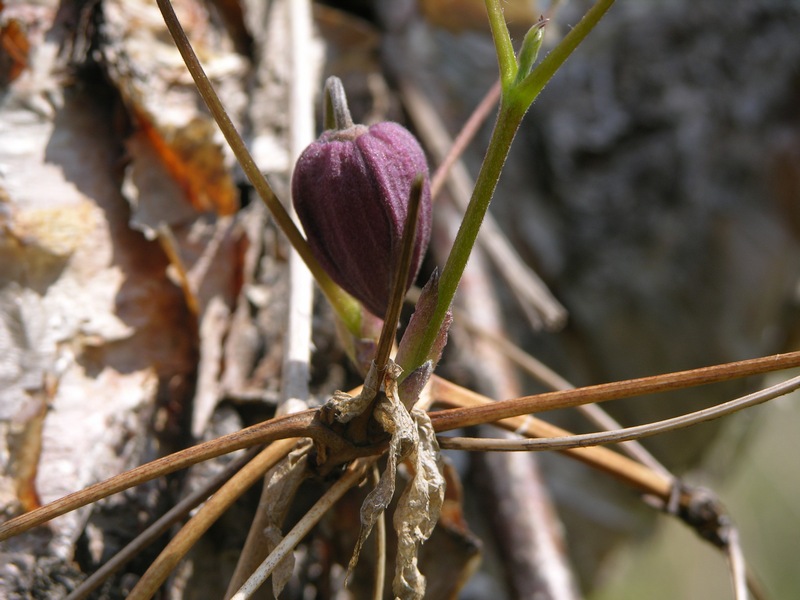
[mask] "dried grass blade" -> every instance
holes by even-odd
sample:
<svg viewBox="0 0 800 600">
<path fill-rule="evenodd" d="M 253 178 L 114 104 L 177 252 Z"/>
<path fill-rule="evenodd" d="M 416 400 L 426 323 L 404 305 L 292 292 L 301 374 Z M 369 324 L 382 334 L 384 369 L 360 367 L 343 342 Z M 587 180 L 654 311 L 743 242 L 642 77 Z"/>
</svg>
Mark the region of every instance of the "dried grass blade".
<svg viewBox="0 0 800 600">
<path fill-rule="evenodd" d="M 567 390 L 551 392 L 508 400 L 485 403 L 477 402 L 470 408 L 453 409 L 440 411 L 433 416 L 438 432 L 492 422 L 520 415 L 564 408 L 570 408 L 585 404 L 658 393 L 708 384 L 781 370 L 800 366 L 800 351 L 700 368 Z M 446 387 L 446 382 L 434 376 L 438 384 Z"/>
<path fill-rule="evenodd" d="M 246 465 L 219 490 L 181 530 L 170 542 L 141 578 L 128 596 L 128 600 L 144 600 L 152 597 L 178 563 L 205 532 L 238 498 L 295 447 L 297 440 L 289 439 L 277 442 L 264 449 L 251 462 Z"/>
<path fill-rule="evenodd" d="M 605 472 L 644 493 L 651 494 L 665 501 L 669 499 L 673 488 L 671 480 L 664 477 L 641 464 L 606 448 L 598 447 L 564 450 L 565 454 L 601 471 Z M 495 401 L 435 376 L 432 379 L 432 393 L 436 401 L 452 406 L 474 406 Z M 516 431 L 521 428 L 538 437 L 550 437 L 569 436 L 570 432 L 530 416 L 526 415 L 501 420 L 493 424 L 511 431 Z M 431 419 L 437 432 L 444 431 L 437 424 L 437 412 L 432 412 Z"/>
<path fill-rule="evenodd" d="M 376 545 L 376 556 L 375 577 L 372 596 L 373 600 L 382 600 L 385 584 L 386 560 L 386 518 L 384 513 L 377 520 L 375 529 L 376 533 L 375 541 Z M 380 474 L 377 466 L 373 466 L 372 472 L 373 486 L 377 486 L 380 479 Z"/>
<path fill-rule="evenodd" d="M 64 600 L 82 600 L 103 583 L 106 579 L 132 559 L 143 549 L 160 537 L 175 522 L 184 517 L 194 508 L 219 488 L 257 454 L 258 448 L 253 448 L 246 453 L 229 464 L 219 473 L 201 487 L 183 499 L 153 523 L 144 531 L 89 577 Z"/>
<path fill-rule="evenodd" d="M 565 450 L 605 444 L 618 443 L 669 432 L 724 417 L 744 409 L 749 408 L 789 393 L 800 388 L 800 376 L 724 403 L 676 417 L 643 425 L 596 433 L 562 436 L 546 439 L 483 439 L 469 438 L 468 444 L 460 443 L 458 438 L 440 438 L 443 448 L 479 451 L 520 451 L 543 450 Z M 516 429 L 518 433 L 532 437 L 532 431 Z"/>
<path fill-rule="evenodd" d="M 313 437 L 313 427 L 316 411 L 311 410 L 274 419 L 210 441 L 202 443 L 138 467 L 68 495 L 42 507 L 19 516 L 0 525 L 0 541 L 19 534 L 59 516 L 87 505 L 106 497 L 151 480 L 188 467 L 194 464 L 244 448 L 268 443 L 276 440 L 297 437 Z"/>
<path fill-rule="evenodd" d="M 309 510 L 284 538 L 253 574 L 230 600 L 244 600 L 251 597 L 267 579 L 275 568 L 283 559 L 318 522 L 331 507 L 350 489 L 360 482 L 368 468 L 375 464 L 377 457 L 371 457 L 354 461 L 345 472 Z"/>
<path fill-rule="evenodd" d="M 474 323 L 469 318 L 464 318 L 459 315 L 459 321 L 460 325 L 482 337 L 496 346 L 500 352 L 530 375 L 552 390 L 565 390 L 576 389 L 573 385 L 540 361 L 506 338 L 495 334 Z M 620 449 L 630 457 L 669 478 L 674 477 L 665 466 L 663 466 L 640 442 L 632 441 L 620 443 Z M 592 403 L 576 407 L 584 416 L 596 425 L 606 430 L 621 429 L 621 425 L 614 419 L 598 404 Z"/>
</svg>

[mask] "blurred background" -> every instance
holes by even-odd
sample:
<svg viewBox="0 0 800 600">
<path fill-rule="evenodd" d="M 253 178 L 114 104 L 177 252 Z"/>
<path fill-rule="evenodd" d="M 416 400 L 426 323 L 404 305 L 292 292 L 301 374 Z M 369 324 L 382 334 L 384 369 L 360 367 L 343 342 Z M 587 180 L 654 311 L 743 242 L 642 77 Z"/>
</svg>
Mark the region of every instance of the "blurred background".
<svg viewBox="0 0 800 600">
<path fill-rule="evenodd" d="M 0 458 L 0 509 L 6 517 L 186 445 L 271 416 L 279 396 L 287 287 L 285 242 L 262 210 L 201 105 L 151 1 L 0 2 Z M 522 261 L 540 277 L 552 312 L 522 304 L 481 249 L 463 285 L 457 307 L 471 320 L 518 344 L 576 386 L 675 371 L 797 349 L 800 299 L 800 5 L 794 0 L 620 0 L 545 89 L 523 121 L 490 211 Z M 563 598 L 730 598 L 728 574 L 722 557 L 675 520 L 659 515 L 621 484 L 559 455 L 457 456 L 454 467 L 464 483 L 465 522 L 483 539 L 483 566 L 461 593 L 461 598 L 531 598 L 542 580 L 536 536 L 542 529 L 568 575 Z M 316 3 L 307 63 L 320 83 L 328 73 L 342 77 L 356 121 L 399 120 L 414 128 L 436 167 L 440 160 L 434 128 L 443 128 L 446 147 L 496 80 L 497 67 L 482 0 L 345 0 Z M 800 427 L 799 398 L 787 397 L 726 420 L 647 440 L 648 449 L 688 482 L 713 488 L 740 525 L 744 553 L 773 599 L 800 595 L 794 548 L 800 535 L 795 435 Z M 175 7 L 235 122 L 282 197 L 290 174 L 286 0 L 180 0 Z M 58 598 L 206 473 L 195 470 L 68 516 L 2 548 L 0 588 Z M 170 581 L 170 598 L 203 598 L 217 592 L 232 568 L 258 497 L 251 497 L 206 538 Z M 441 374 L 499 399 L 546 389 L 498 359 L 456 319 Z M 721 402 L 766 384 L 749 379 L 675 394 L 610 403 L 609 411 L 626 426 L 656 420 Z M 543 54 L 573 26 L 592 3 L 509 0 L 502 3 L 515 43 L 543 15 L 549 16 Z M 311 384 L 319 398 L 358 382 L 337 344 L 329 312 L 318 303 Z M 328 522 L 302 558 L 308 573 L 344 549 L 358 512 L 355 501 Z M 436 204 L 437 229 L 427 269 L 445 262 L 460 189 L 450 185 Z M 494 119 L 492 112 L 463 156 L 467 179 L 476 175 Z M 448 593 L 453 572 L 466 572 L 479 543 L 460 530 L 457 571 L 435 570 Z M 153 557 L 145 554 L 99 596 L 119 598 Z M 574 431 L 591 430 L 586 421 L 567 411 L 546 417 Z M 431 541 L 431 565 L 452 554 Z M 306 597 L 300 577 L 289 596 Z M 435 115 L 426 122 L 419 100 Z"/>
</svg>

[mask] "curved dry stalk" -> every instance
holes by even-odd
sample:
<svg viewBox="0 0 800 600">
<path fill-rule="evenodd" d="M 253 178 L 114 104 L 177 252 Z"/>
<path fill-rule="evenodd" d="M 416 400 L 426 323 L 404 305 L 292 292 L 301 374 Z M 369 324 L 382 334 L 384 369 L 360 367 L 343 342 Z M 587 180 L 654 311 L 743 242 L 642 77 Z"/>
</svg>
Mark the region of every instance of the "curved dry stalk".
<svg viewBox="0 0 800 600">
<path fill-rule="evenodd" d="M 600 470 L 633 487 L 648 496 L 658 498 L 669 513 L 680 517 L 703 537 L 725 551 L 730 561 L 731 573 L 738 599 L 742 589 L 750 589 L 755 597 L 761 598 L 758 584 L 748 572 L 738 541 L 737 533 L 731 521 L 714 513 L 716 527 L 725 528 L 717 541 L 703 534 L 699 528 L 709 524 L 694 515 L 695 494 L 690 490 L 677 485 L 675 480 L 610 450 L 599 446 L 573 447 L 558 450 L 596 469 Z M 529 415 L 500 420 L 494 424 L 522 435 L 569 439 L 580 437 Z M 466 406 L 493 401 L 480 395 L 437 378 L 435 393 L 439 402 L 445 399 L 440 393 L 446 389 L 446 403 L 461 404 Z M 474 448 L 459 448 L 447 444 L 448 438 L 439 437 L 440 447 L 454 449 L 478 449 Z M 522 440 L 525 442 L 550 440 Z M 479 443 L 483 440 L 469 440 Z M 720 534 L 715 528 L 714 534 Z M 800 388 L 800 382 L 795 385 Z"/>
<path fill-rule="evenodd" d="M 423 177 L 420 173 L 415 179 L 411 186 L 408 209 L 401 239 L 401 248 L 396 265 L 390 265 L 394 271 L 389 305 L 385 314 L 374 362 L 379 372 L 386 370 L 391 350 L 394 345 L 397 329 L 404 300 L 407 283 L 411 268 L 418 221 L 422 201 L 424 181 Z"/>
<path fill-rule="evenodd" d="M 497 335 L 476 324 L 467 318 L 460 318 L 458 322 L 468 330 L 483 337 L 488 341 L 496 346 L 499 351 L 542 384 L 554 390 L 565 390 L 574 389 L 576 387 L 540 361 L 506 338 Z M 672 478 L 671 472 L 641 444 L 634 440 L 620 443 L 619 447 L 625 454 L 667 477 Z M 599 405 L 593 403 L 578 406 L 577 410 L 596 425 L 606 430 L 621 429 L 621 425 L 614 419 Z"/>
<path fill-rule="evenodd" d="M 276 418 L 183 450 L 145 464 L 63 497 L 53 502 L 0 524 L 0 541 L 12 537 L 66 513 L 77 509 L 124 490 L 204 461 L 241 449 L 269 443 L 281 439 L 303 437 L 310 437 L 335 451 L 350 447 L 347 442 L 316 420 L 317 410 L 308 410 L 303 412 Z"/>
<path fill-rule="evenodd" d="M 432 414 L 432 420 L 438 432 L 485 423 L 491 423 L 519 415 L 588 403 L 668 391 L 800 366 L 800 351 L 702 368 L 543 394 L 496 402 L 489 400 L 435 376 L 432 378 L 437 398 L 457 397 L 471 394 L 473 399 L 461 408 L 439 411 Z M 268 421 L 170 455 L 88 487 L 0 525 L 0 541 L 16 535 L 56 517 L 128 488 L 232 451 L 291 437 L 310 437 L 334 451 L 343 451 L 350 446 L 348 442 L 317 421 L 317 410 L 308 410 Z M 536 435 L 542 437 L 563 437 L 566 431 L 550 432 Z"/>
<path fill-rule="evenodd" d="M 492 439 L 439 437 L 440 446 L 446 449 L 480 451 L 522 451 L 559 450 L 616 443 L 648 437 L 677 430 L 724 417 L 800 389 L 800 376 L 724 403 L 676 417 L 643 425 L 596 433 L 572 435 L 546 439 Z M 527 430 L 516 430 L 522 435 L 529 434 Z"/>
<path fill-rule="evenodd" d="M 654 496 L 666 502 L 670 499 L 674 488 L 672 479 L 664 476 L 635 461 L 612 450 L 598 446 L 593 447 L 577 448 L 563 450 L 564 454 L 598 470 L 606 473 L 643 493 Z M 467 411 L 472 407 L 498 404 L 496 402 L 477 393 L 442 379 L 434 375 L 432 379 L 433 395 L 438 403 L 465 408 L 447 410 L 430 413 L 434 429 L 439 432 L 451 429 L 448 421 L 437 423 L 437 416 L 443 413 L 453 413 L 462 410 Z M 572 436 L 570 432 L 529 415 L 505 418 L 491 423 L 514 433 L 522 428 L 531 436 L 546 438 Z"/>
<path fill-rule="evenodd" d="M 339 287 L 321 267 L 311 251 L 310 246 L 285 208 L 276 196 L 264 175 L 260 171 L 240 135 L 236 129 L 204 71 L 173 9 L 169 0 L 156 0 L 167 27 L 189 71 L 200 94 L 218 125 L 241 167 L 281 230 L 313 274 L 318 284 L 336 311 L 351 328 L 360 321 L 357 307 L 352 298 Z"/>
<path fill-rule="evenodd" d="M 377 518 L 375 529 L 376 535 L 375 539 L 376 547 L 376 556 L 375 577 L 373 589 L 373 600 L 381 600 L 383 597 L 383 592 L 385 584 L 386 560 L 386 523 L 385 512 Z M 373 465 L 371 472 L 374 487 L 378 485 L 380 480 L 380 474 L 377 465 Z"/>
<path fill-rule="evenodd" d="M 377 456 L 354 461 L 343 474 L 308 511 L 287 534 L 253 574 L 232 597 L 231 600 L 244 600 L 251 597 L 267 579 L 275 568 L 283 559 L 310 531 L 333 505 L 350 489 L 358 484 L 363 477 L 367 469 L 377 461 Z"/>
<path fill-rule="evenodd" d="M 271 468 L 292 450 L 297 443 L 297 439 L 286 439 L 272 444 L 263 450 L 251 461 L 241 469 L 216 493 L 205 504 L 168 544 L 139 580 L 128 596 L 128 600 L 146 600 L 153 596 L 179 562 L 197 541 L 220 517 L 234 502 Z"/>
<path fill-rule="evenodd" d="M 229 145 L 248 176 L 252 176 L 251 182 L 294 247 L 303 254 L 302 247 L 310 256 L 310 250 L 305 239 L 271 188 L 265 177 L 260 172 L 252 158 L 243 140 L 234 126 L 216 93 L 213 89 L 176 16 L 169 0 L 156 0 L 167 26 L 199 92 L 219 126 Z"/>
<path fill-rule="evenodd" d="M 735 600 L 747 600 L 748 596 L 747 573 L 746 564 L 740 543 L 738 529 L 731 525 L 728 531 L 728 542 L 727 553 L 730 569 Z"/>
<path fill-rule="evenodd" d="M 469 408 L 442 410 L 431 415 L 438 432 L 488 423 L 515 416 L 564 408 L 570 408 L 585 404 L 660 393 L 772 372 L 800 366 L 800 351 L 793 352 L 682 371 L 589 386 L 574 389 L 550 392 L 503 401 L 476 402 Z M 436 383 L 446 389 L 448 382 L 434 376 Z"/>
<path fill-rule="evenodd" d="M 252 448 L 241 456 L 235 459 L 220 472 L 196 490 L 184 498 L 158 519 L 84 581 L 64 599 L 67 600 L 82 600 L 103 583 L 106 579 L 132 559 L 147 546 L 152 543 L 168 530 L 172 524 L 186 516 L 189 512 L 212 494 L 237 472 L 256 456 L 258 449 Z"/>
</svg>

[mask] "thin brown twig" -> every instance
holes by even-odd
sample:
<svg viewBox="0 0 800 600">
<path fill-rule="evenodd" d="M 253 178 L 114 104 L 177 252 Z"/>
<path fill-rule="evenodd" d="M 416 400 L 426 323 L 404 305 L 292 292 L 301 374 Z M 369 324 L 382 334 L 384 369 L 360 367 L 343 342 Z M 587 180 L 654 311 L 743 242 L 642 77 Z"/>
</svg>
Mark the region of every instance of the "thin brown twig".
<svg viewBox="0 0 800 600">
<path fill-rule="evenodd" d="M 260 452 L 255 458 L 242 468 L 210 498 L 198 512 L 179 532 L 168 544 L 139 580 L 128 596 L 128 600 L 147 600 L 153 596 L 179 562 L 203 534 L 229 509 L 232 504 L 271 468 L 291 451 L 297 443 L 297 439 L 285 439 L 270 445 Z"/>
<path fill-rule="evenodd" d="M 665 502 L 670 498 L 673 490 L 673 481 L 652 470 L 638 462 L 609 449 L 598 446 L 563 450 L 564 454 L 598 470 L 606 473 L 641 492 L 655 496 Z M 434 375 L 432 379 L 432 393 L 437 403 L 452 406 L 457 406 L 466 411 L 476 406 L 495 405 L 497 402 Z M 572 435 L 570 432 L 529 415 L 505 418 L 492 423 L 509 431 L 516 431 L 523 427 L 531 436 L 546 438 L 551 437 L 564 437 Z M 457 412 L 457 409 L 434 412 L 430 414 L 434 428 L 438 432 L 447 430 L 452 421 L 440 422 L 437 428 L 437 414 Z"/>
<path fill-rule="evenodd" d="M 311 530 L 334 504 L 350 489 L 360 482 L 368 468 L 376 462 L 377 456 L 354 461 L 345 472 L 306 513 L 281 541 L 253 574 L 232 597 L 231 600 L 247 600 L 265 582 L 275 568 L 283 559 Z"/>
<path fill-rule="evenodd" d="M 585 434 L 578 434 L 545 439 L 498 439 L 446 437 L 440 438 L 440 447 L 449 449 L 479 451 L 529 451 L 558 450 L 624 442 L 669 432 L 721 418 L 768 401 L 800 389 L 800 376 L 730 401 L 704 409 L 672 418 L 637 426 L 629 427 L 616 430 Z M 527 433 L 523 428 L 516 431 L 523 436 Z"/>
<path fill-rule="evenodd" d="M 436 199 L 443 186 L 453 166 L 459 159 L 498 103 L 501 95 L 501 89 L 499 79 L 491 87 L 464 124 L 450 147 L 449 151 L 442 161 L 432 177 L 431 190 L 432 199 Z"/>
<path fill-rule="evenodd" d="M 132 559 L 147 546 L 153 542 L 170 528 L 172 524 L 186 516 L 189 512 L 212 494 L 255 456 L 258 452 L 258 448 L 251 448 L 246 453 L 230 462 L 222 471 L 206 482 L 199 488 L 184 498 L 158 519 L 84 581 L 64 599 L 67 600 L 82 600 L 103 583 L 106 579 Z"/>
<path fill-rule="evenodd" d="M 441 165 L 433 176 L 437 186 L 432 192 L 438 193 L 443 181 L 447 183 L 453 203 L 463 212 L 468 206 L 474 184 L 472 178 L 460 158 L 476 131 L 496 102 L 499 88 L 493 88 L 476 108 L 454 142 L 432 103 L 421 90 L 409 78 L 400 78 L 400 87 L 404 102 L 426 147 Z M 541 329 L 543 324 L 552 329 L 562 326 L 567 316 L 566 309 L 558 302 L 538 275 L 522 260 L 490 213 L 486 213 L 478 239 L 483 247 L 516 298 L 533 329 Z"/>
<path fill-rule="evenodd" d="M 526 372 L 544 385 L 553 390 L 563 390 L 576 389 L 573 385 L 543 363 L 507 339 L 488 331 L 474 323 L 469 319 L 459 319 L 459 324 L 497 346 L 499 350 Z M 667 477 L 674 477 L 667 468 L 659 461 L 638 441 L 620 442 L 620 449 L 634 459 Z M 614 419 L 599 405 L 593 403 L 577 406 L 578 411 L 598 426 L 606 430 L 621 429 L 621 425 Z"/>
<path fill-rule="evenodd" d="M 418 221 L 422 200 L 424 180 L 421 173 L 416 178 L 412 184 L 409 194 L 409 203 L 401 240 L 401 246 L 396 265 L 392 265 L 394 271 L 389 305 L 386 312 L 375 356 L 375 364 L 378 371 L 382 372 L 386 369 L 391 351 L 395 341 L 396 333 L 401 311 L 403 304 L 412 261 Z"/>
<path fill-rule="evenodd" d="M 800 366 L 800 351 L 782 354 L 651 376 L 546 393 L 463 408 L 444 410 L 431 414 L 437 432 L 487 423 L 519 415 L 573 407 L 584 404 L 660 393 L 772 372 Z"/>
<path fill-rule="evenodd" d="M 310 410 L 276 418 L 169 455 L 115 476 L 63 497 L 53 502 L 0 524 L 0 541 L 12 537 L 66 513 L 132 487 L 210 459 L 244 448 L 268 443 L 280 439 L 299 437 L 315 437 L 328 447 L 340 450 L 350 445 L 316 420 L 317 410 Z"/>
<path fill-rule="evenodd" d="M 330 277 L 322 268 L 314 256 L 307 241 L 275 194 L 266 178 L 257 166 L 241 136 L 236 129 L 204 71 L 171 5 L 170 0 L 156 0 L 166 25 L 202 98 L 218 125 L 241 167 L 281 230 L 312 273 L 319 286 L 340 315 L 353 319 L 353 301 Z"/>
<path fill-rule="evenodd" d="M 244 142 L 231 121 L 219 98 L 211 85 L 176 16 L 169 0 L 156 0 L 167 26 L 200 94 L 217 122 L 229 145 L 256 189 L 283 231 L 291 241 L 293 246 L 302 254 L 306 253 L 311 257 L 311 252 L 306 241 L 277 197 L 253 160 Z"/>
<path fill-rule="evenodd" d="M 437 397 L 442 398 L 452 395 L 474 394 L 476 400 L 459 408 L 434 412 L 431 416 L 437 432 L 486 423 L 493 423 L 519 415 L 588 403 L 662 392 L 776 371 L 800 366 L 800 351 L 696 369 L 531 396 L 505 401 L 491 401 L 435 376 L 432 379 Z M 0 541 L 16 535 L 56 517 L 118 492 L 209 459 L 240 449 L 290 437 L 310 437 L 335 452 L 350 448 L 350 444 L 318 421 L 317 410 L 309 410 L 268 421 L 170 455 L 88 487 L 0 525 Z M 563 434 L 551 431 L 540 437 L 558 437 Z M 367 454 L 378 449 L 364 448 L 362 452 Z"/>
</svg>

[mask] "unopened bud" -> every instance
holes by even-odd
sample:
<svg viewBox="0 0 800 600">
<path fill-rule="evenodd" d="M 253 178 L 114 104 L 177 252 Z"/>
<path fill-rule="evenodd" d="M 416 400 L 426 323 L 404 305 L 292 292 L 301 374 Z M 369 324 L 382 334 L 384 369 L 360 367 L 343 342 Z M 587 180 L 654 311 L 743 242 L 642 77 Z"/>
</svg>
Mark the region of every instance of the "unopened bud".
<svg viewBox="0 0 800 600">
<path fill-rule="evenodd" d="M 518 65 L 517 82 L 521 81 L 527 77 L 531 72 L 535 63 L 544 38 L 544 29 L 548 21 L 545 17 L 540 17 L 539 21 L 531 27 L 525 36 L 518 57 Z"/>
<path fill-rule="evenodd" d="M 406 283 L 409 288 L 418 273 L 431 234 L 431 204 L 427 162 L 422 148 L 410 132 L 397 123 L 383 122 L 372 126 L 356 125 L 327 131 L 303 151 L 295 167 L 292 183 L 293 203 L 315 257 L 336 283 L 357 299 L 373 314 L 383 318 L 389 302 L 393 273 L 397 266 L 412 184 L 420 173 L 425 178 L 410 273 Z"/>
</svg>

